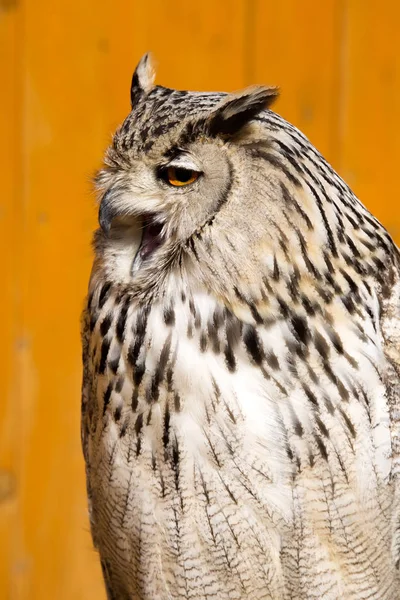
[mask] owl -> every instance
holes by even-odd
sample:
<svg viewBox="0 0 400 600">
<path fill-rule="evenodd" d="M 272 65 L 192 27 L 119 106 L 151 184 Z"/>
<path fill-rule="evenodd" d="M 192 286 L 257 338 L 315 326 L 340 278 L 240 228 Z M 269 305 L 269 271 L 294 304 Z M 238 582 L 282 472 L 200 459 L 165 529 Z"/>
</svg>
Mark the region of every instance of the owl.
<svg viewBox="0 0 400 600">
<path fill-rule="evenodd" d="M 99 193 L 99 227 L 94 237 L 95 255 L 82 327 L 83 353 L 82 433 L 92 535 L 100 557 L 109 600 L 400 600 L 400 397 L 399 252 L 389 235 L 300 131 L 269 109 L 278 93 L 275 87 L 251 87 L 235 94 L 179 91 L 155 85 L 150 56 L 141 59 L 132 79 L 130 113 L 115 135 L 96 180 Z"/>
</svg>

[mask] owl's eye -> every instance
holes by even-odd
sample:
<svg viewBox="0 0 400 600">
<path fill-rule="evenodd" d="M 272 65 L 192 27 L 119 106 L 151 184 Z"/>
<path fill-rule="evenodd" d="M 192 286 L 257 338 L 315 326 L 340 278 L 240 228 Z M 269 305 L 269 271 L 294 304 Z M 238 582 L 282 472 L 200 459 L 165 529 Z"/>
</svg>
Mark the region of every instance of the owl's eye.
<svg viewBox="0 0 400 600">
<path fill-rule="evenodd" d="M 169 185 L 177 187 L 181 186 L 185 186 L 190 184 L 197 180 L 200 175 L 200 172 L 191 169 L 187 169 L 182 167 L 172 167 L 168 167 L 161 172 L 161 178 L 169 184 Z"/>
</svg>

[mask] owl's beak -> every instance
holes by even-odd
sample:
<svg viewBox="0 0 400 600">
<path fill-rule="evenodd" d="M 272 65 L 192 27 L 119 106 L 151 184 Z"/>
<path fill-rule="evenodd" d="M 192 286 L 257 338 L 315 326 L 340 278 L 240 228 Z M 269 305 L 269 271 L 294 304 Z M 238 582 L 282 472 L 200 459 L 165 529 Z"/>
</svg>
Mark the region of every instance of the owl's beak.
<svg viewBox="0 0 400 600">
<path fill-rule="evenodd" d="M 98 218 L 100 226 L 104 232 L 104 233 L 108 234 L 110 230 L 112 222 L 115 217 L 119 216 L 119 212 L 116 208 L 115 203 L 115 199 L 113 200 L 110 190 L 104 194 L 101 200 L 99 208 Z"/>
</svg>

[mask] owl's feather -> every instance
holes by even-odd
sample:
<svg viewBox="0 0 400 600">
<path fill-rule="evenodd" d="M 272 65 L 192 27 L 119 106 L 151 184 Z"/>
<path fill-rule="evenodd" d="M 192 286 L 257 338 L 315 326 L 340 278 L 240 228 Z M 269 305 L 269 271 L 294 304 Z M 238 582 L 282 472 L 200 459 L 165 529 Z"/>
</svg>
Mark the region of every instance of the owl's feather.
<svg viewBox="0 0 400 600">
<path fill-rule="evenodd" d="M 180 92 L 155 86 L 137 95 L 133 110 L 116 135 L 99 178 L 101 229 L 95 234 L 95 260 L 83 323 L 83 359 L 84 365 L 82 429 L 93 537 L 102 561 L 109 597 L 121 600 L 237 599 L 242 600 L 374 599 L 393 600 L 400 598 L 399 381 L 399 254 L 389 235 L 300 132 L 265 107 L 260 88 L 251 89 L 242 96 Z M 169 165 L 201 173 L 194 184 L 174 189 L 161 177 Z M 244 104 L 251 108 L 243 120 Z"/>
</svg>

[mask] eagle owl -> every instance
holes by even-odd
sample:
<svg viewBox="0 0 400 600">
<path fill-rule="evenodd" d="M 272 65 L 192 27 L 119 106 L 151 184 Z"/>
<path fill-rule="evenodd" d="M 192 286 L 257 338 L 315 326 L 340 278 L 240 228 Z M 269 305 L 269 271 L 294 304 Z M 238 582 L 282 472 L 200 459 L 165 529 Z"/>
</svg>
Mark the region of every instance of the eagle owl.
<svg viewBox="0 0 400 600">
<path fill-rule="evenodd" d="M 100 192 L 99 227 L 94 239 L 95 257 L 83 319 L 83 377 L 82 430 L 92 534 L 101 559 L 109 599 L 118 600 L 351 600 L 400 599 L 400 451 L 399 252 L 388 234 L 302 133 L 268 108 L 277 96 L 276 87 L 252 87 L 233 94 L 178 91 L 155 85 L 151 61 L 146 54 L 134 73 L 131 90 L 132 111 L 115 134 L 96 182 Z"/>
</svg>

